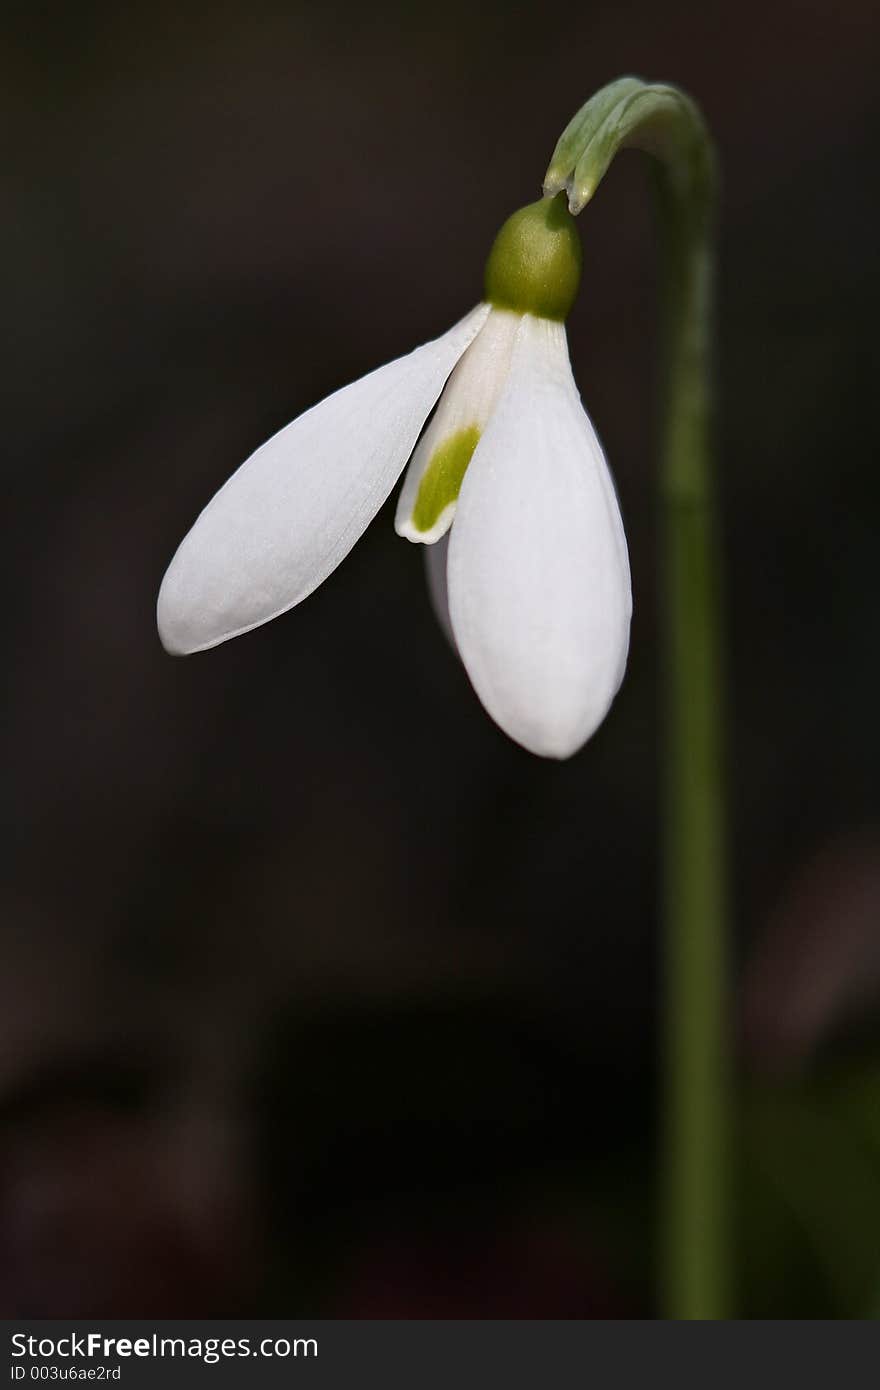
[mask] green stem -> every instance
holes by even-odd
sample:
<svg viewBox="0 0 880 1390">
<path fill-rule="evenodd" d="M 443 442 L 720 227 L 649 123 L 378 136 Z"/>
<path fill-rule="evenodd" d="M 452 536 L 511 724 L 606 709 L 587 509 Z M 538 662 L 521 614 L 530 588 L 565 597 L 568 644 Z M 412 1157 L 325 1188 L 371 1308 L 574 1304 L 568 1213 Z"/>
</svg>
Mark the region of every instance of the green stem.
<svg viewBox="0 0 880 1390">
<path fill-rule="evenodd" d="M 665 279 L 666 392 L 661 469 L 661 571 L 665 653 L 665 794 L 663 799 L 665 958 L 665 1127 L 662 1288 L 668 1317 L 705 1319 L 725 1317 L 729 1306 L 727 1206 L 728 1094 L 727 943 L 719 587 L 717 535 L 711 473 L 710 414 L 710 326 L 712 283 L 710 229 L 689 222 L 662 173 L 658 177 Z"/>
<path fill-rule="evenodd" d="M 566 188 L 573 213 L 589 202 L 616 153 L 626 145 L 654 155 L 663 262 L 666 378 L 660 486 L 663 623 L 665 640 L 663 845 L 665 954 L 663 1172 L 661 1234 L 661 1303 L 665 1316 L 676 1319 L 715 1319 L 730 1316 L 730 1264 L 727 1172 L 729 1094 L 726 893 L 718 551 L 711 473 L 711 316 L 715 176 L 711 142 L 697 107 L 678 89 L 625 78 L 599 91 L 573 118 L 557 145 L 544 186 L 548 195 Z"/>
</svg>

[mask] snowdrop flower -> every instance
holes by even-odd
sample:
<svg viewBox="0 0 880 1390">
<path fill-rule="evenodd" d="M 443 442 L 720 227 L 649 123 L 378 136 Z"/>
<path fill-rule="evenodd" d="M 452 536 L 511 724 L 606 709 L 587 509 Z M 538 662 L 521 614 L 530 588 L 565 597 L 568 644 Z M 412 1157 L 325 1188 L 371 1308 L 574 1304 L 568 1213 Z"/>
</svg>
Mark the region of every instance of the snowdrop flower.
<svg viewBox="0 0 880 1390">
<path fill-rule="evenodd" d="M 455 646 L 477 694 L 490 715 L 511 738 L 536 754 L 564 759 L 577 750 L 599 726 L 622 680 L 628 649 L 631 600 L 627 547 L 615 490 L 599 441 L 581 403 L 571 372 L 564 322 L 579 286 L 582 253 L 574 222 L 561 195 L 522 208 L 504 223 L 487 260 L 484 301 L 442 336 L 335 393 L 282 429 L 240 466 L 204 510 L 172 559 L 158 596 L 158 627 L 166 650 L 179 655 L 207 649 L 278 616 L 302 601 L 337 567 L 376 514 L 410 461 L 396 511 L 399 535 L 435 548 L 431 566 L 435 598 L 448 615 Z"/>
</svg>

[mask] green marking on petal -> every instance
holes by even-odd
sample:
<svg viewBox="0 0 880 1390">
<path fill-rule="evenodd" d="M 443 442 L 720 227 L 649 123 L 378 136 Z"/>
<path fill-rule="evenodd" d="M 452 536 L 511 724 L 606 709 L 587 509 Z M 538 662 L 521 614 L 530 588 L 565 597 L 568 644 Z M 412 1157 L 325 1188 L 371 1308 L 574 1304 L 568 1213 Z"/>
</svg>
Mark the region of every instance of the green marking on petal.
<svg viewBox="0 0 880 1390">
<path fill-rule="evenodd" d="M 476 426 L 468 426 L 458 431 L 443 442 L 434 452 L 421 479 L 412 517 L 413 526 L 421 532 L 427 533 L 435 526 L 445 509 L 457 500 L 465 472 L 480 438 L 480 429 Z"/>
</svg>

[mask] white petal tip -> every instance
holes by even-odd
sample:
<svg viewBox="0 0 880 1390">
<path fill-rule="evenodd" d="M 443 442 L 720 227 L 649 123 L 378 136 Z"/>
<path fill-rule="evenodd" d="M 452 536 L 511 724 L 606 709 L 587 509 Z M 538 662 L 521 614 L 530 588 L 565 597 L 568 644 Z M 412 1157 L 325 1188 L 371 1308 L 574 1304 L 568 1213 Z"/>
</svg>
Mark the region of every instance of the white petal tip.
<svg viewBox="0 0 880 1390">
<path fill-rule="evenodd" d="M 587 725 L 580 723 L 577 728 L 553 728 L 546 725 L 528 728 L 499 724 L 508 736 L 531 754 L 548 760 L 565 761 L 577 754 L 594 736 L 603 722 L 610 708 L 610 702 L 600 716 L 594 719 Z"/>
<path fill-rule="evenodd" d="M 450 528 L 455 514 L 455 504 L 451 504 L 444 509 L 431 528 L 425 531 L 418 528 L 409 515 L 397 518 L 395 522 L 396 533 L 401 537 L 417 544 L 432 545 L 440 541 Z"/>
<path fill-rule="evenodd" d="M 217 595 L 200 583 L 202 568 L 197 548 L 189 545 L 189 536 L 179 549 L 164 576 L 158 596 L 156 613 L 158 634 L 165 651 L 171 656 L 187 656 L 213 648 L 260 625 L 260 621 L 251 621 L 224 595 Z"/>
<path fill-rule="evenodd" d="M 210 639 L 206 642 L 202 640 L 203 635 L 197 631 L 199 625 L 194 620 L 186 605 L 174 591 L 175 587 L 172 571 L 168 570 L 158 596 L 156 613 L 158 634 L 163 647 L 168 654 L 174 656 L 185 656 L 195 653 L 205 645 L 211 645 Z"/>
<path fill-rule="evenodd" d="M 158 627 L 158 633 L 161 644 L 165 652 L 172 657 L 178 657 L 190 655 L 193 649 L 180 645 L 171 631 L 160 621 Z"/>
</svg>

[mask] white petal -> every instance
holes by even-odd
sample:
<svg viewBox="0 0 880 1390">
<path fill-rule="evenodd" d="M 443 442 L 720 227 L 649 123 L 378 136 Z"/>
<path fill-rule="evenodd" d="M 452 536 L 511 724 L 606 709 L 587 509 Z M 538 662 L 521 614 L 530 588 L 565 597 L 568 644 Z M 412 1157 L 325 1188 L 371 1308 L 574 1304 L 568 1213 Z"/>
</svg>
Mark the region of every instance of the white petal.
<svg viewBox="0 0 880 1390">
<path fill-rule="evenodd" d="M 627 547 L 615 491 L 599 441 L 583 408 L 571 374 L 563 325 L 526 315 L 517 338 L 507 387 L 465 475 L 450 543 L 447 578 L 451 619 L 458 649 L 476 691 L 490 715 L 515 740 L 537 754 L 562 758 L 573 754 L 599 726 L 622 680 L 628 650 L 631 592 Z"/>
<path fill-rule="evenodd" d="M 446 334 L 341 389 L 293 421 L 248 458 L 207 505 L 174 556 L 160 589 L 157 615 L 161 642 L 172 653 L 190 653 L 217 645 L 283 613 L 311 593 L 344 558 L 388 496 L 414 446 L 425 421 L 455 363 L 478 332 L 490 310 L 481 304 Z"/>
<path fill-rule="evenodd" d="M 430 599 L 436 617 L 453 650 L 457 650 L 450 619 L 447 583 L 447 562 L 450 533 L 448 532 L 435 543 L 424 547 L 426 577 Z"/>
<path fill-rule="evenodd" d="M 493 309 L 477 336 L 459 361 L 443 392 L 435 414 L 418 445 L 408 469 L 398 504 L 395 523 L 397 533 L 412 541 L 433 544 L 448 530 L 454 515 L 460 477 L 498 401 L 506 381 L 514 343 L 522 316 L 506 310 Z M 442 506 L 437 497 L 449 499 Z M 421 489 L 427 473 L 426 491 Z"/>
</svg>

